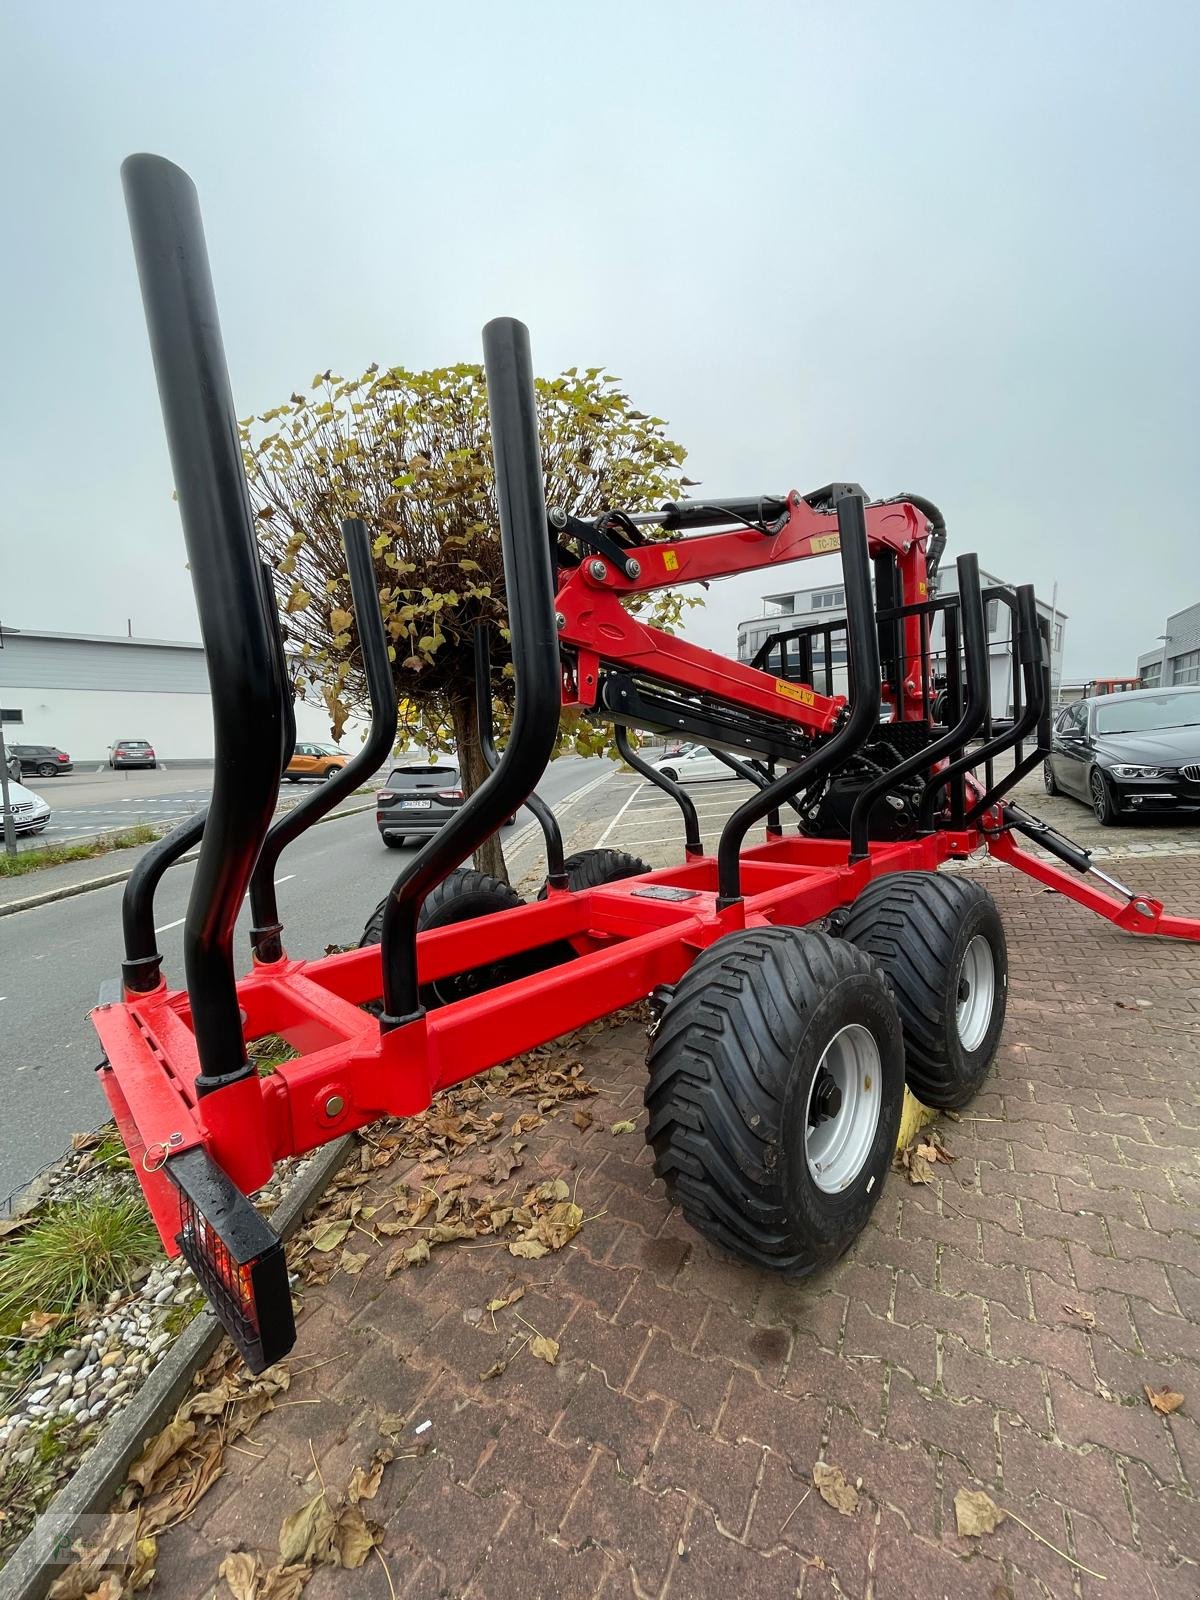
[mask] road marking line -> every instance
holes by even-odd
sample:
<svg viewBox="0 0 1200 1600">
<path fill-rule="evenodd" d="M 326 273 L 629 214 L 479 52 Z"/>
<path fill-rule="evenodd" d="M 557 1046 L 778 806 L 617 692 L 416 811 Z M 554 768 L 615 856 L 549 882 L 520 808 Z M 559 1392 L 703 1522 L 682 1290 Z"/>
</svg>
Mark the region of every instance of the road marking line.
<svg viewBox="0 0 1200 1600">
<path fill-rule="evenodd" d="M 602 848 L 636 797 L 646 785 L 645 779 L 630 794 L 623 805 L 597 842 L 596 848 Z"/>
<path fill-rule="evenodd" d="M 155 927 L 154 932 L 158 934 L 180 926 L 185 922 L 186 916 L 164 925 Z M 274 880 L 275 887 L 295 878 L 297 874 L 289 874 Z M 243 905 L 249 898 L 249 892 L 243 898 Z"/>
</svg>

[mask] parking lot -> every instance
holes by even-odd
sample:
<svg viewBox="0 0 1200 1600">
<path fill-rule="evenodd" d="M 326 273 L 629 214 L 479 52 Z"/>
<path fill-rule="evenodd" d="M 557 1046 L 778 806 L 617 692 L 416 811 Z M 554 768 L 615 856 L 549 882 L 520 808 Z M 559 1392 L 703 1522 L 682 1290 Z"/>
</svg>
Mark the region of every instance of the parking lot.
<svg viewBox="0 0 1200 1600">
<path fill-rule="evenodd" d="M 1046 795 L 1038 772 L 1018 785 L 1011 798 L 1092 852 L 1097 860 L 1200 854 L 1200 821 L 1186 819 L 1136 819 L 1117 826 L 1101 826 L 1088 807 L 1068 797 Z M 640 856 L 651 866 L 663 866 L 681 858 L 683 833 L 679 809 L 672 800 L 650 784 L 624 772 L 605 798 L 615 809 L 595 841 Z M 725 819 L 751 792 L 740 779 L 693 783 L 688 789 L 697 807 L 705 848 L 715 848 Z M 786 829 L 796 816 L 785 807 L 781 815 Z M 584 848 L 581 831 L 572 841 L 572 848 Z"/>
<path fill-rule="evenodd" d="M 112 770 L 104 763 L 77 766 L 73 772 L 44 779 L 29 774 L 20 781 L 52 806 L 51 822 L 41 834 L 21 838 L 17 847 L 32 850 L 56 843 L 72 843 L 139 823 L 173 823 L 195 811 L 208 800 L 211 791 L 212 767 L 159 766 L 155 769 Z"/>
</svg>

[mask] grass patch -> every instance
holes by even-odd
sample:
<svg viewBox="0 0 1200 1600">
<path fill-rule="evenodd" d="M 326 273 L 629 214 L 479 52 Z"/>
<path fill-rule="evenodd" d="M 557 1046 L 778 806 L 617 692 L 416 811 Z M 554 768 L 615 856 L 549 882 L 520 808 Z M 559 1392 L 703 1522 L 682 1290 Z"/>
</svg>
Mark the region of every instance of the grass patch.
<svg viewBox="0 0 1200 1600">
<path fill-rule="evenodd" d="M 126 1196 L 102 1195 L 55 1204 L 27 1230 L 6 1241 L 0 1253 L 0 1331 L 10 1333 L 35 1312 L 65 1317 L 85 1303 L 100 1304 L 113 1290 L 128 1290 L 162 1251 L 157 1233 L 139 1192 Z"/>
<path fill-rule="evenodd" d="M 25 1443 L 33 1446 L 33 1457 L 25 1463 L 11 1462 L 0 1481 L 0 1502 L 5 1508 L 4 1518 L 0 1522 L 0 1552 L 6 1555 L 25 1533 L 64 1477 L 76 1425 L 73 1418 L 56 1418 L 41 1427 L 35 1438 L 26 1437 Z"/>
<path fill-rule="evenodd" d="M 206 1304 L 205 1296 L 198 1291 L 192 1298 L 182 1303 L 171 1306 L 162 1322 L 163 1329 L 177 1337 L 204 1308 Z"/>
<path fill-rule="evenodd" d="M 132 1169 L 126 1148 L 114 1122 L 111 1121 L 104 1126 L 99 1143 L 93 1152 L 88 1169 L 102 1168 L 107 1170 Z"/>
<path fill-rule="evenodd" d="M 21 876 L 50 867 L 97 857 L 112 851 L 154 843 L 159 836 L 157 828 L 149 824 L 138 824 L 128 829 L 73 844 L 48 846 L 18 853 L 15 857 L 0 853 L 0 877 Z"/>
</svg>

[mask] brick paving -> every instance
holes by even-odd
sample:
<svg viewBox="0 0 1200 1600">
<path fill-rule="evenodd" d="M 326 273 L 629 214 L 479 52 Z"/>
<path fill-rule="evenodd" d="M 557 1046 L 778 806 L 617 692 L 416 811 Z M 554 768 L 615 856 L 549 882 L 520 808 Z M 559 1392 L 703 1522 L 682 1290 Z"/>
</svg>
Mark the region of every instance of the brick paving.
<svg viewBox="0 0 1200 1600">
<path fill-rule="evenodd" d="M 360 1273 L 305 1290 L 289 1405 L 266 1414 L 190 1520 L 161 1538 L 155 1595 L 190 1597 L 214 1591 L 220 1560 L 235 1547 L 275 1556 L 280 1520 L 324 1482 L 338 1488 L 381 1442 L 380 1414 L 398 1414 L 396 1455 L 368 1512 L 384 1524 L 383 1557 L 354 1572 L 319 1568 L 304 1594 L 483 1600 L 807 1597 L 1067 1597 L 1173 1600 L 1200 1594 L 1200 947 L 1130 939 L 1015 873 L 985 865 L 978 873 L 1001 901 L 1010 940 L 1011 994 L 1005 1038 L 991 1080 L 961 1121 L 942 1124 L 955 1163 L 935 1188 L 918 1188 L 892 1173 L 866 1232 L 838 1266 L 811 1283 L 790 1286 L 709 1249 L 668 1206 L 639 1137 L 610 1133 L 610 1122 L 640 1113 L 646 1041 L 636 1023 L 601 1032 L 581 1051 L 586 1074 L 601 1092 L 586 1132 L 559 1116 L 528 1136 L 542 1176 L 566 1176 L 589 1220 L 567 1248 L 534 1262 L 490 1246 L 448 1244 L 423 1268 L 385 1279 L 390 1240 Z M 515 1311 L 562 1346 L 555 1367 L 520 1354 L 497 1379 L 479 1380 L 506 1345 L 480 1308 L 518 1281 L 526 1291 Z M 978 1541 L 957 1538 L 952 1499 L 961 1487 L 979 1488 L 1106 1582 L 1081 1572 L 1011 1519 Z M 1137 886 L 1180 907 L 1200 907 L 1200 858 L 1184 855 L 1138 861 Z M 843 1517 L 809 1488 L 818 1459 L 840 1466 L 862 1496 L 857 1514 Z M 1145 1383 L 1184 1393 L 1183 1410 L 1160 1419 L 1145 1402 Z"/>
</svg>

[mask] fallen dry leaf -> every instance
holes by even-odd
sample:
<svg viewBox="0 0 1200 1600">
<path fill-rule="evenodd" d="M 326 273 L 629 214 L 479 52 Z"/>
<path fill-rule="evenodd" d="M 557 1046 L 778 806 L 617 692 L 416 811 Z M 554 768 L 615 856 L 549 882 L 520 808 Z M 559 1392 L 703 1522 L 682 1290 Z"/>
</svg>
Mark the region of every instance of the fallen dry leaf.
<svg viewBox="0 0 1200 1600">
<path fill-rule="evenodd" d="M 180 1451 L 196 1437 L 196 1426 L 190 1421 L 173 1420 L 148 1444 L 129 1470 L 127 1477 L 141 1487 L 145 1491 L 149 1492 L 153 1481 L 166 1464 L 173 1461 Z"/>
<path fill-rule="evenodd" d="M 611 1131 L 613 1135 L 626 1134 L 630 1134 L 636 1132 L 636 1123 L 631 1120 L 621 1120 L 611 1124 Z"/>
<path fill-rule="evenodd" d="M 934 1180 L 934 1169 L 938 1162 L 951 1163 L 958 1158 L 947 1151 L 936 1129 L 928 1129 L 915 1135 L 905 1147 L 896 1152 L 893 1163 L 894 1168 L 905 1173 L 910 1183 L 917 1185 L 931 1184 Z"/>
<path fill-rule="evenodd" d="M 319 1564 L 328 1561 L 332 1548 L 336 1522 L 335 1515 L 323 1490 L 301 1508 L 284 1519 L 281 1525 L 279 1537 L 280 1565 L 285 1566 L 297 1563 Z"/>
<path fill-rule="evenodd" d="M 374 1499 L 380 1487 L 385 1466 L 394 1458 L 394 1453 L 389 1449 L 375 1451 L 367 1469 L 358 1464 L 353 1469 L 347 1489 L 347 1499 L 352 1505 L 364 1499 Z"/>
<path fill-rule="evenodd" d="M 1175 1413 L 1184 1403 L 1185 1396 L 1166 1387 L 1157 1390 L 1148 1385 L 1143 1385 L 1149 1404 L 1158 1415 L 1166 1416 Z"/>
<path fill-rule="evenodd" d="M 298 1600 L 311 1575 L 311 1568 L 304 1563 L 291 1565 L 278 1565 L 270 1569 L 265 1575 L 257 1600 Z"/>
<path fill-rule="evenodd" d="M 365 1251 L 358 1253 L 343 1249 L 340 1259 L 340 1267 L 349 1275 L 356 1275 L 361 1272 L 369 1258 L 369 1253 Z"/>
<path fill-rule="evenodd" d="M 570 1186 L 561 1178 L 544 1181 L 528 1191 L 524 1198 L 524 1205 L 529 1206 L 540 1201 L 548 1204 L 568 1200 L 570 1196 Z"/>
<path fill-rule="evenodd" d="M 402 1270 L 427 1263 L 430 1258 L 430 1245 L 427 1239 L 421 1239 L 409 1247 L 398 1250 L 391 1256 L 385 1268 L 385 1276 L 389 1277 Z"/>
<path fill-rule="evenodd" d="M 21 1335 L 27 1337 L 37 1337 L 55 1326 L 64 1319 L 62 1313 L 53 1313 L 42 1310 L 34 1310 L 22 1323 L 20 1329 Z"/>
<path fill-rule="evenodd" d="M 312 1238 L 312 1247 L 322 1253 L 330 1252 L 343 1243 L 352 1225 L 349 1219 L 327 1222 L 318 1228 Z"/>
<path fill-rule="evenodd" d="M 535 1335 L 530 1342 L 530 1348 L 531 1354 L 551 1365 L 556 1365 L 560 1347 L 556 1340 L 542 1335 Z"/>
<path fill-rule="evenodd" d="M 507 1370 L 508 1361 L 503 1359 L 496 1362 L 486 1370 L 479 1374 L 480 1381 L 487 1381 L 503 1374 Z"/>
<path fill-rule="evenodd" d="M 577 1108 L 572 1115 L 572 1120 L 576 1128 L 585 1132 L 592 1124 L 594 1120 L 592 1113 L 583 1108 Z"/>
<path fill-rule="evenodd" d="M 365 1562 L 372 1548 L 379 1543 L 379 1530 L 376 1525 L 368 1523 L 360 1506 L 356 1504 L 347 1507 L 338 1514 L 333 1534 L 333 1544 L 334 1564 L 353 1569 L 361 1567 Z"/>
<path fill-rule="evenodd" d="M 1005 1512 L 982 1490 L 969 1490 L 964 1488 L 957 1491 L 954 1500 L 957 1532 L 960 1537 L 977 1537 L 994 1532 L 1005 1516 Z"/>
<path fill-rule="evenodd" d="M 438 1222 L 431 1227 L 428 1234 L 428 1239 L 431 1244 L 446 1243 L 461 1239 L 474 1239 L 477 1235 L 477 1231 L 470 1223 L 460 1222 Z"/>
<path fill-rule="evenodd" d="M 224 1559 L 218 1568 L 219 1576 L 225 1579 L 233 1600 L 257 1600 L 261 1570 L 261 1563 L 257 1557 L 246 1552 L 233 1552 Z"/>
<path fill-rule="evenodd" d="M 818 1462 L 813 1466 L 812 1481 L 822 1499 L 843 1515 L 852 1515 L 858 1510 L 860 1501 L 857 1491 L 847 1480 L 841 1468 L 828 1463 Z"/>
<path fill-rule="evenodd" d="M 515 1257 L 525 1259 L 538 1259 L 549 1253 L 548 1247 L 536 1239 L 530 1238 L 522 1238 L 511 1242 L 508 1246 L 509 1253 Z"/>
<path fill-rule="evenodd" d="M 520 1300 L 524 1296 L 525 1290 L 524 1285 L 518 1285 L 504 1296 L 494 1298 L 486 1303 L 486 1311 L 493 1313 L 504 1309 Z"/>
<path fill-rule="evenodd" d="M 1069 1316 L 1077 1320 L 1083 1328 L 1089 1331 L 1094 1329 L 1096 1321 L 1095 1315 L 1092 1311 L 1076 1305 L 1064 1303 L 1062 1309 Z"/>
</svg>

